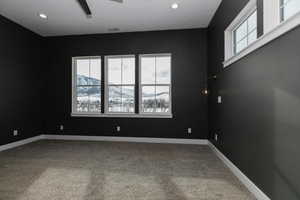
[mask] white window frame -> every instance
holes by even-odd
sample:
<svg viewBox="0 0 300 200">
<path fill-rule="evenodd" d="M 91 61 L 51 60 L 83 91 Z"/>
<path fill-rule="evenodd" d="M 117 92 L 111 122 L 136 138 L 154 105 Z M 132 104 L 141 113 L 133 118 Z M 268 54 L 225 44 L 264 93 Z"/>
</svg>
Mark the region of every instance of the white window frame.
<svg viewBox="0 0 300 200">
<path fill-rule="evenodd" d="M 138 84 L 139 88 L 138 94 L 139 93 L 138 99 L 139 105 L 139 113 L 133 112 L 135 113 L 124 113 L 108 112 L 108 86 L 107 82 L 108 80 L 107 59 L 105 58 L 120 57 L 127 57 L 125 56 L 137 58 L 135 55 L 125 55 L 99 56 L 80 56 L 72 57 L 72 88 L 71 92 L 72 100 L 71 117 L 92 117 L 115 118 L 173 118 L 172 111 L 172 55 L 169 53 L 162 54 L 143 54 L 139 55 L 139 76 L 137 80 L 135 76 L 135 91 Z M 141 64 L 140 60 L 141 56 L 146 56 L 144 55 L 153 56 L 171 56 L 171 69 L 170 73 L 171 83 L 169 84 L 162 84 L 170 86 L 170 112 L 166 113 L 145 113 L 141 112 L 141 105 L 142 101 L 141 94 Z M 101 68 L 101 79 L 104 76 L 104 85 L 102 79 L 101 82 L 101 87 L 104 88 L 104 92 L 100 95 L 105 97 L 101 98 L 101 109 L 103 103 L 104 105 L 104 109 L 99 112 L 77 112 L 77 92 L 76 88 L 77 88 L 76 60 L 81 59 L 91 59 L 95 58 L 100 59 L 101 63 L 100 68 Z M 134 102 L 134 108 L 136 108 L 136 90 L 134 94 L 135 95 Z M 102 66 L 102 59 L 104 59 L 104 66 Z M 137 70 L 136 61 L 135 63 L 135 70 Z M 104 75 L 102 74 L 103 72 L 102 67 L 104 70 Z M 104 102 L 102 100 L 104 98 Z"/>
<path fill-rule="evenodd" d="M 71 116 L 100 116 L 102 115 L 102 111 L 98 112 L 78 112 L 77 109 L 77 68 L 76 61 L 82 59 L 100 59 L 100 65 L 101 75 L 102 77 L 102 69 L 101 71 L 102 65 L 102 60 L 101 56 L 82 56 L 78 57 L 72 57 L 72 111 Z M 101 87 L 102 88 L 103 87 L 102 82 L 100 84 L 100 94 L 102 91 Z M 101 105 L 99 106 L 102 106 L 102 98 L 101 99 Z M 102 94 L 101 93 L 101 98 L 102 96 L 104 94 Z M 100 76 L 100 79 L 101 81 L 101 77 Z"/>
<path fill-rule="evenodd" d="M 136 78 L 134 73 L 135 80 L 134 84 L 115 84 L 117 87 L 117 85 L 122 86 L 134 86 L 134 111 L 132 112 L 109 112 L 109 92 L 108 73 L 109 73 L 108 66 L 108 59 L 113 58 L 121 58 L 119 59 L 126 58 L 134 58 L 134 72 L 136 72 L 136 59 L 135 55 L 110 55 L 104 57 L 105 61 L 104 72 L 105 73 L 104 78 L 105 83 L 104 84 L 104 107 L 104 112 L 106 115 L 117 116 L 121 116 L 131 117 L 131 116 L 136 114 L 136 108 L 135 110 L 136 102 Z"/>
<path fill-rule="evenodd" d="M 264 33 L 270 32 L 272 30 L 281 23 L 281 16 L 280 5 L 281 0 L 263 0 L 263 5 L 264 3 L 263 10 L 264 29 Z"/>
<path fill-rule="evenodd" d="M 255 8 L 245 16 L 243 17 L 243 21 L 242 21 L 233 29 L 231 35 L 232 33 L 232 39 L 233 55 L 236 55 L 239 54 L 242 50 L 243 52 L 243 48 L 241 51 L 237 52 L 236 49 L 237 44 L 235 40 L 236 32 L 240 27 L 243 23 L 247 22 L 247 26 L 247 31 L 246 36 L 239 41 L 240 43 L 243 39 L 247 38 L 247 46 L 244 48 L 247 48 L 251 43 L 249 45 L 249 35 L 254 31 L 256 30 L 257 33 L 257 23 L 256 25 L 256 29 L 251 30 L 253 31 L 251 32 L 249 32 L 248 28 L 248 24 L 247 20 L 248 21 L 251 16 L 256 12 L 256 17 L 257 15 L 257 7 L 255 7 Z M 257 36 L 256 34 L 256 38 L 257 40 Z"/>
<path fill-rule="evenodd" d="M 157 54 L 140 54 L 139 57 L 139 114 L 147 117 L 164 118 L 172 118 L 173 114 L 172 116 L 172 54 L 170 53 L 159 53 Z M 165 56 L 170 56 L 171 59 L 170 64 L 170 84 L 142 84 L 142 66 L 141 61 L 143 57 L 167 57 Z M 160 86 L 169 86 L 169 112 L 165 113 L 158 113 L 154 112 L 152 113 L 146 112 L 142 112 L 142 86 L 144 86 L 145 85 L 151 85 Z"/>
<path fill-rule="evenodd" d="M 293 16 L 281 22 L 280 5 L 280 0 L 263 0 L 264 6 L 264 12 L 263 16 L 264 22 L 264 31 L 263 35 L 259 37 L 256 41 L 251 44 L 246 48 L 236 55 L 232 54 L 232 45 L 229 41 L 231 40 L 229 32 L 230 28 L 232 28 L 232 24 L 236 24 L 235 19 L 224 32 L 225 38 L 225 52 L 223 66 L 226 67 L 231 65 L 251 53 L 281 36 L 294 29 L 300 25 L 300 11 Z M 253 3 L 256 7 L 256 0 L 249 0 L 249 2 L 246 6 L 241 12 L 237 18 L 250 8 Z"/>
<path fill-rule="evenodd" d="M 240 27 L 240 25 L 246 21 L 257 9 L 257 1 L 255 0 L 250 0 L 248 4 L 246 6 L 238 15 L 228 27 L 225 31 L 224 33 L 225 37 L 225 50 L 224 48 L 225 54 L 225 60 L 227 60 L 231 58 L 240 54 L 243 50 L 237 53 L 235 51 L 235 42 L 234 33 L 236 29 Z M 245 50 L 247 48 L 246 46 Z M 249 46 L 252 44 L 248 45 Z"/>
</svg>

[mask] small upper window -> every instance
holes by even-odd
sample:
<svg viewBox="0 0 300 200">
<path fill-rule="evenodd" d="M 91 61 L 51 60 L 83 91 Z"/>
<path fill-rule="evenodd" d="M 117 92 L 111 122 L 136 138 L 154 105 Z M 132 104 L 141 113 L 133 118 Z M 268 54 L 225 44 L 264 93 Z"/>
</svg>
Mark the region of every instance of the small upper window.
<svg viewBox="0 0 300 200">
<path fill-rule="evenodd" d="M 243 55 L 242 54 L 243 50 L 244 50 L 251 44 L 256 41 L 258 37 L 257 30 L 257 1 L 255 0 L 249 0 L 248 4 L 244 7 L 231 23 L 227 28 L 224 33 L 225 51 L 225 61 L 231 60 L 237 58 L 237 56 Z"/>
<path fill-rule="evenodd" d="M 257 12 L 256 10 L 252 13 L 233 31 L 234 43 L 233 48 L 234 46 L 234 54 L 236 54 L 243 50 L 257 39 Z"/>
<path fill-rule="evenodd" d="M 280 0 L 280 9 L 281 17 L 281 21 L 284 21 L 296 14 L 296 13 L 300 11 L 300 0 Z"/>
</svg>

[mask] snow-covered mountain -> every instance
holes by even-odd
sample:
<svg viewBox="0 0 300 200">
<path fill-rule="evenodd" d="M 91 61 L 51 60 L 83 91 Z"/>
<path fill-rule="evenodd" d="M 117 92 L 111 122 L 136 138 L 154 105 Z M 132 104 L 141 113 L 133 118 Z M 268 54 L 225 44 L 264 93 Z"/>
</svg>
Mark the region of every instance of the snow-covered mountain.
<svg viewBox="0 0 300 200">
<path fill-rule="evenodd" d="M 101 80 L 93 78 L 88 77 L 83 75 L 78 75 L 77 78 L 77 84 L 78 86 L 91 85 L 99 85 L 99 87 L 77 87 L 77 92 L 78 96 L 90 96 L 99 97 L 100 95 L 100 88 Z M 122 95 L 123 98 L 130 98 L 134 97 L 134 89 L 124 88 L 123 88 L 121 92 L 121 88 L 117 87 L 110 87 L 109 89 L 109 93 L 111 96 L 115 96 L 118 97 Z M 164 99 L 163 95 L 168 95 L 168 93 L 166 92 L 162 92 L 157 94 L 156 98 L 160 98 Z M 155 94 L 148 93 L 144 93 L 143 96 L 147 98 L 151 98 L 155 97 Z"/>
</svg>

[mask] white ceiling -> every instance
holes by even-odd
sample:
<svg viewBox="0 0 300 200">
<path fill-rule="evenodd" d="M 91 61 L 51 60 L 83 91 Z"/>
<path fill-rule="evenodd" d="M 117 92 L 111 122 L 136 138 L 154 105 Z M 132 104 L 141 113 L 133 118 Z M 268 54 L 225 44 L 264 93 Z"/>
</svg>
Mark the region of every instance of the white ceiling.
<svg viewBox="0 0 300 200">
<path fill-rule="evenodd" d="M 119 28 L 121 32 L 145 31 L 158 30 L 185 29 L 207 27 L 222 0 L 126 0 L 121 4 L 108 0 L 87 0 L 93 14 L 93 18 L 87 18 L 83 11 L 76 0 L 0 0 L 0 14 L 43 36 L 69 35 L 102 33 L 109 33 L 108 29 Z M 48 19 L 44 20 L 38 17 L 38 13 L 44 13 L 48 15 Z M 171 4 L 175 2 L 179 3 L 179 8 L 176 10 L 171 9 Z"/>
</svg>

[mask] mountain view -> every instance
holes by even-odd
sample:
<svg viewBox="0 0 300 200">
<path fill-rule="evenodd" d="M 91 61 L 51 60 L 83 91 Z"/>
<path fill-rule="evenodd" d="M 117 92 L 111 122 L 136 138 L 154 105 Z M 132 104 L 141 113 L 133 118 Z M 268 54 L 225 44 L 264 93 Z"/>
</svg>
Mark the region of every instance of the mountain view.
<svg viewBox="0 0 300 200">
<path fill-rule="evenodd" d="M 101 80 L 93 78 L 88 77 L 83 75 L 77 75 L 77 107 L 78 111 L 87 112 L 99 112 L 101 108 L 101 90 L 100 83 L 101 85 Z M 109 86 L 109 93 L 110 96 L 109 101 L 109 112 L 134 112 L 134 87 L 126 86 L 121 87 L 119 86 Z M 169 91 L 161 92 L 156 94 L 156 96 L 154 92 L 147 93 L 145 92 L 142 94 L 143 98 L 143 106 L 144 112 L 153 112 L 156 104 L 156 112 L 167 112 L 169 105 Z M 84 86 L 86 85 L 98 85 L 100 86 Z"/>
</svg>

